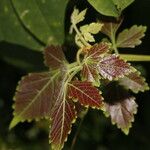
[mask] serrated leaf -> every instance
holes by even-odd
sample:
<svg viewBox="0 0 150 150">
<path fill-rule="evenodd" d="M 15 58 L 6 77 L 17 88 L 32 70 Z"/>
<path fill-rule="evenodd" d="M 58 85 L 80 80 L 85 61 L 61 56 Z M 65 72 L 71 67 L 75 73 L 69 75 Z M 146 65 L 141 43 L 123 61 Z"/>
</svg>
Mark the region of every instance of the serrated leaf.
<svg viewBox="0 0 150 150">
<path fill-rule="evenodd" d="M 128 47 L 130 48 L 134 48 L 136 46 L 140 45 L 142 43 L 141 38 L 142 38 L 146 35 L 145 34 L 147 28 L 146 27 L 141 25 L 141 26 L 134 25 L 134 27 L 133 25 L 130 29 L 126 29 L 120 33 L 119 34 L 117 38 L 117 42 L 115 43 L 117 43 L 117 47 L 124 48 Z"/>
<path fill-rule="evenodd" d="M 119 58 L 120 57 L 114 54 L 112 55 L 110 55 L 105 57 L 101 59 L 98 65 L 98 68 L 99 72 L 103 78 L 111 80 L 119 78 L 123 78 L 126 75 L 134 71 L 134 69 L 127 63 L 123 60 Z"/>
<path fill-rule="evenodd" d="M 12 5 L 13 3 L 16 12 L 19 18 L 22 22 L 26 29 L 31 33 L 39 40 L 47 45 L 52 44 L 63 44 L 64 40 L 64 19 L 66 6 L 68 1 L 66 0 L 29 0 L 31 1 L 25 0 L 22 1 L 18 0 L 12 0 Z"/>
<path fill-rule="evenodd" d="M 117 124 L 117 127 L 122 129 L 121 130 L 127 135 L 129 133 L 129 129 L 132 127 L 132 123 L 134 120 L 134 114 L 136 114 L 138 105 L 136 104 L 135 99 L 134 97 L 129 95 L 126 90 L 122 88 L 122 87 L 115 84 L 109 84 L 106 88 L 107 90 L 104 97 L 106 102 L 104 103 L 104 107 L 103 109 L 106 116 L 110 116 L 111 118 L 112 124 Z"/>
<path fill-rule="evenodd" d="M 74 123 L 76 119 L 76 113 L 74 104 L 69 101 L 70 100 L 63 99 L 59 98 L 61 99 L 56 103 L 52 116 L 52 121 L 50 135 L 50 142 L 52 146 L 52 150 L 61 150 L 63 148 L 64 144 L 64 143 L 67 139 L 67 137 L 71 130 L 72 123 Z M 63 96 L 61 97 L 63 98 Z"/>
<path fill-rule="evenodd" d="M 50 117 L 50 114 L 52 110 L 53 106 L 55 102 L 55 98 L 54 98 L 59 90 L 59 84 L 61 83 L 59 79 L 59 72 L 56 72 L 52 74 L 48 72 L 44 73 L 32 73 L 22 78 L 22 79 L 19 83 L 14 99 L 15 99 L 14 110 L 14 117 L 10 125 L 10 128 L 12 128 L 21 121 L 30 120 L 28 121 L 35 119 L 40 119 L 46 117 Z"/>
<path fill-rule="evenodd" d="M 133 0 L 113 0 L 114 4 L 118 6 L 116 7 L 121 11 L 125 9 L 127 7 L 132 3 L 135 1 Z"/>
<path fill-rule="evenodd" d="M 89 3 L 100 13 L 107 16 L 118 17 L 119 16 L 119 12 L 116 7 L 112 0 L 88 0 Z"/>
<path fill-rule="evenodd" d="M 83 35 L 85 40 L 88 42 L 95 42 L 95 40 L 92 34 L 96 34 L 101 30 L 102 26 L 102 24 L 98 23 L 90 23 L 92 24 L 87 25 L 89 24 L 80 27 L 80 30 L 82 34 Z"/>
<path fill-rule="evenodd" d="M 71 16 L 71 21 L 73 24 L 77 24 L 85 19 L 85 14 L 86 16 L 87 9 L 82 10 L 84 11 L 79 12 L 79 10 L 75 8 L 74 9 L 74 10 Z"/>
<path fill-rule="evenodd" d="M 66 60 L 61 46 L 56 46 L 50 45 L 52 46 L 49 46 L 45 49 L 44 54 L 45 62 L 46 66 L 50 67 L 50 69 L 57 69 L 63 65 Z"/>
<path fill-rule="evenodd" d="M 114 38 L 117 32 L 117 31 L 122 23 L 123 19 L 120 18 L 119 20 L 116 20 L 112 22 L 102 22 L 103 24 L 101 31 L 102 33 L 106 35 L 112 40 L 112 38 Z"/>
<path fill-rule="evenodd" d="M 141 77 L 139 72 L 133 72 L 135 73 L 131 73 L 123 78 L 119 80 L 119 84 L 123 86 L 127 89 L 129 89 L 133 91 L 135 93 L 137 93 L 141 91 L 142 92 L 146 91 L 144 90 L 149 90 L 149 86 L 148 85 L 145 81 L 145 78 Z"/>
<path fill-rule="evenodd" d="M 87 81 L 92 82 L 92 84 L 95 86 L 99 86 L 100 84 L 99 78 L 100 79 L 99 73 L 97 69 L 97 65 L 100 60 L 101 59 L 103 58 L 106 53 L 107 53 L 109 49 L 109 45 L 107 43 L 101 42 L 100 44 L 96 44 L 89 49 L 87 51 L 87 57 L 84 64 L 83 65 L 83 69 L 81 71 L 81 76 L 83 81 Z"/>
<path fill-rule="evenodd" d="M 99 90 L 93 86 L 92 85 L 90 82 L 72 81 L 74 82 L 68 83 L 69 88 L 68 91 L 68 96 L 74 100 L 80 102 L 80 104 L 86 107 L 98 108 L 98 110 L 101 106 L 102 100 L 103 99 L 101 95 L 100 94 Z"/>
</svg>

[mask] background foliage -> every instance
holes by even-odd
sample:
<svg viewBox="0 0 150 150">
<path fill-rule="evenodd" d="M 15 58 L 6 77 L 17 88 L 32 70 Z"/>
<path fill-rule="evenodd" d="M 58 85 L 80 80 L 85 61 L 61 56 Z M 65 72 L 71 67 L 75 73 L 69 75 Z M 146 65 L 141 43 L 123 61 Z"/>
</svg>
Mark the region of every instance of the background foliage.
<svg viewBox="0 0 150 150">
<path fill-rule="evenodd" d="M 0 9 L 0 69 L 1 67 L 0 76 L 0 149 L 5 150 L 11 149 L 16 150 L 24 150 L 33 149 L 40 150 L 42 149 L 49 150 L 48 139 L 48 127 L 47 122 L 42 121 L 37 123 L 33 122 L 29 124 L 27 123 L 20 124 L 10 132 L 8 129 L 9 124 L 12 117 L 12 110 L 11 106 L 13 102 L 12 100 L 17 83 L 21 77 L 29 72 L 45 70 L 43 63 L 43 57 L 41 52 L 44 46 L 48 44 L 60 44 L 65 43 L 66 49 L 65 53 L 66 53 L 69 60 L 72 61 L 74 57 L 75 53 L 72 41 L 73 37 L 68 35 L 68 31 L 70 24 L 70 15 L 75 5 L 82 10 L 87 7 L 89 8 L 88 13 L 88 18 L 85 22 L 91 22 L 97 17 L 104 17 L 94 10 L 86 0 L 74 0 L 67 2 L 67 0 L 30 0 L 32 1 L 26 0 L 21 1 L 17 0 L 1 0 Z M 148 92 L 137 95 L 137 102 L 139 106 L 139 110 L 129 136 L 126 136 L 122 133 L 116 127 L 111 125 L 110 120 L 103 117 L 103 115 L 91 110 L 86 117 L 77 140 L 75 149 L 82 149 L 111 150 L 116 149 L 120 150 L 129 149 L 146 150 L 150 148 L 150 128 L 149 130 L 150 122 L 149 114 L 150 112 L 149 105 L 150 107 L 150 94 Z M 122 53 L 143 54 L 150 54 L 149 50 L 150 32 L 150 22 L 147 14 L 150 13 L 150 0 L 135 0 L 135 2 L 124 11 L 124 20 L 122 28 L 125 27 L 129 27 L 134 24 L 142 24 L 149 27 L 142 45 L 133 50 L 129 49 L 122 50 Z M 139 68 L 147 79 L 148 83 L 150 83 L 149 75 L 150 77 L 149 63 L 141 63 L 135 63 L 134 65 Z M 72 140 L 77 128 L 77 125 L 75 125 L 68 141 L 64 149 L 69 149 Z M 64 25 L 63 27 L 65 17 L 65 28 Z M 64 27 L 65 29 L 65 33 L 63 33 Z"/>
</svg>

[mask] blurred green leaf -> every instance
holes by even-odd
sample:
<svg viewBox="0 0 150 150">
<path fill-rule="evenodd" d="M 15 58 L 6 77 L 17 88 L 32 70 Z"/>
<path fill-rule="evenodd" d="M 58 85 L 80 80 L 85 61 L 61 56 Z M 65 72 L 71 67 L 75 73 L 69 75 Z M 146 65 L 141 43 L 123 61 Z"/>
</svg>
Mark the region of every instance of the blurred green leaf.
<svg viewBox="0 0 150 150">
<path fill-rule="evenodd" d="M 100 13 L 107 16 L 118 17 L 119 15 L 119 13 L 116 6 L 115 5 L 112 0 L 88 0 L 89 3 Z"/>
<path fill-rule="evenodd" d="M 22 22 L 25 26 L 32 34 L 36 36 L 36 38 L 45 43 L 46 44 L 62 44 L 64 40 L 64 21 L 65 11 L 66 5 L 68 1 L 66 0 L 22 0 L 24 1 L 16 0 L 12 0 L 14 7 L 16 10 Z"/>
<path fill-rule="evenodd" d="M 0 41 L 4 41 L 12 43 L 17 44 L 28 47 L 29 48 L 36 50 L 41 50 L 43 48 L 42 46 L 21 24 L 17 17 L 13 8 L 10 0 L 1 0 L 0 3 Z"/>
</svg>

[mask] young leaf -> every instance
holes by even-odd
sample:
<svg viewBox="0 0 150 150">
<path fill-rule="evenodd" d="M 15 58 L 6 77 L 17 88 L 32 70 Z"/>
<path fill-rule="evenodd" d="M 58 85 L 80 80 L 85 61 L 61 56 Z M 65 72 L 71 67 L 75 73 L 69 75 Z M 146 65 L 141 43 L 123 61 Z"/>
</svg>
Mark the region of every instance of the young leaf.
<svg viewBox="0 0 150 150">
<path fill-rule="evenodd" d="M 98 68 L 99 72 L 103 78 L 104 77 L 106 79 L 112 80 L 118 78 L 122 78 L 126 75 L 134 71 L 134 69 L 127 63 L 123 60 L 118 57 L 120 56 L 118 56 L 114 54 L 115 55 L 110 55 L 105 57 L 101 59 L 98 65 Z"/>
<path fill-rule="evenodd" d="M 74 104 L 69 101 L 70 100 L 62 99 L 60 98 L 59 102 L 55 104 L 54 110 L 52 114 L 52 121 L 50 135 L 50 142 L 52 146 L 52 150 L 61 150 L 63 148 L 65 140 L 66 141 L 67 141 L 67 137 L 71 130 L 72 123 L 74 123 L 76 119 L 76 113 Z M 63 96 L 62 97 L 63 99 Z"/>
<path fill-rule="evenodd" d="M 135 1 L 133 0 L 113 0 L 114 4 L 117 5 L 117 8 L 122 11 L 123 10 L 127 7 L 132 3 Z"/>
<path fill-rule="evenodd" d="M 103 28 L 102 26 L 101 32 L 106 35 L 112 40 L 112 37 L 113 39 L 116 35 L 116 33 L 122 23 L 123 19 L 118 19 L 120 20 L 117 20 L 113 22 L 102 22 L 103 24 Z"/>
<path fill-rule="evenodd" d="M 122 129 L 121 130 L 126 134 L 130 133 L 129 132 L 129 128 L 133 125 L 131 124 L 134 120 L 134 114 L 136 114 L 138 105 L 136 104 L 135 99 L 134 97 L 129 95 L 125 89 L 115 83 L 111 83 L 106 86 L 106 90 L 107 90 L 104 96 L 105 101 L 103 109 L 106 116 L 110 116 L 111 118 L 112 124 L 117 124 L 117 127 Z"/>
<path fill-rule="evenodd" d="M 127 89 L 129 89 L 133 91 L 135 93 L 137 93 L 141 91 L 144 92 L 145 90 L 149 90 L 149 86 L 148 85 L 145 81 L 145 78 L 141 77 L 139 72 L 133 72 L 135 73 L 130 73 L 130 74 L 119 80 L 119 84 L 123 86 Z"/>
<path fill-rule="evenodd" d="M 92 82 L 94 86 L 99 86 L 100 84 L 99 78 L 100 80 L 99 72 L 97 70 L 97 65 L 101 58 L 102 59 L 106 53 L 109 49 L 109 45 L 103 42 L 99 43 L 101 44 L 96 44 L 93 46 L 88 50 L 87 51 L 87 57 L 84 64 L 83 65 L 83 69 L 81 71 L 81 76 L 83 81 L 87 81 Z"/>
<path fill-rule="evenodd" d="M 88 0 L 89 3 L 100 13 L 107 16 L 118 17 L 119 15 L 119 13 L 115 5 L 112 0 Z"/>
<path fill-rule="evenodd" d="M 10 125 L 10 128 L 12 128 L 16 125 L 21 121 L 37 119 L 37 120 L 42 118 L 45 117 L 50 117 L 50 114 L 52 109 L 55 102 L 55 100 L 54 96 L 57 95 L 56 90 L 56 88 L 59 89 L 59 83 L 60 85 L 59 76 L 59 72 L 55 72 L 54 74 L 51 74 L 47 72 L 45 73 L 33 73 L 26 76 L 22 78 L 22 79 L 19 83 L 16 94 L 15 95 L 14 114 L 14 117 Z"/>
<path fill-rule="evenodd" d="M 99 90 L 93 86 L 92 85 L 90 82 L 72 81 L 74 82 L 68 83 L 69 88 L 68 91 L 68 93 L 69 97 L 76 101 L 79 101 L 83 106 L 87 107 L 89 106 L 93 108 L 98 108 L 98 110 L 101 106 L 102 101 L 103 99 L 101 95 L 100 94 Z"/>
<path fill-rule="evenodd" d="M 80 29 L 81 32 L 84 37 L 84 39 L 88 42 L 95 42 L 95 40 L 92 34 L 97 34 L 101 29 L 103 25 L 104 24 L 96 23 L 92 23 L 88 25 L 81 26 Z"/>
<path fill-rule="evenodd" d="M 79 11 L 78 9 L 74 8 L 74 10 L 71 16 L 71 20 L 72 24 L 77 24 L 85 19 L 85 14 L 86 16 L 87 9 L 84 10 L 80 12 Z"/>
<path fill-rule="evenodd" d="M 52 69 L 57 69 L 63 65 L 66 60 L 63 52 L 62 47 L 58 46 L 54 46 L 52 45 L 48 47 L 47 47 L 44 52 L 45 62 L 46 66 L 50 67 Z"/>
<path fill-rule="evenodd" d="M 117 43 L 117 47 L 124 48 L 128 47 L 130 48 L 134 48 L 136 46 L 140 45 L 142 41 L 141 42 L 141 37 L 142 39 L 145 35 L 146 29 L 146 27 L 141 25 L 139 26 L 135 25 L 130 28 L 131 29 L 126 29 L 119 34 L 117 38 L 117 42 L 115 43 Z"/>
</svg>

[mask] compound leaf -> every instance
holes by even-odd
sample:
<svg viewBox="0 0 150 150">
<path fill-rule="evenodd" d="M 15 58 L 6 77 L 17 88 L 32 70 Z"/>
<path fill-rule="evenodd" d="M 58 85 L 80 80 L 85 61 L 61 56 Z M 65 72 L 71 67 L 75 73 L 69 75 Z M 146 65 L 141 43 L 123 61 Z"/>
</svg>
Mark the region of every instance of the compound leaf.
<svg viewBox="0 0 150 150">
<path fill-rule="evenodd" d="M 134 25 L 134 27 L 133 25 L 130 29 L 126 29 L 119 34 L 117 38 L 117 42 L 115 43 L 117 43 L 117 47 L 124 48 L 128 47 L 129 48 L 134 48 L 136 46 L 140 45 L 142 43 L 141 38 L 143 38 L 145 36 L 146 28 L 146 27 L 141 25 L 141 26 Z"/>
<path fill-rule="evenodd" d="M 66 60 L 61 46 L 56 46 L 50 45 L 52 46 L 47 47 L 44 52 L 45 62 L 46 66 L 47 66 L 53 69 L 57 69 L 63 65 Z"/>
<path fill-rule="evenodd" d="M 76 113 L 74 104 L 68 100 L 64 99 L 63 100 L 63 95 L 55 106 L 52 115 L 52 121 L 50 135 L 50 141 L 53 150 L 61 150 L 63 148 L 64 144 L 64 143 L 67 139 L 67 137 L 71 130 L 72 123 L 74 123 L 76 119 Z"/>
<path fill-rule="evenodd" d="M 110 55 L 105 57 L 101 59 L 98 65 L 98 68 L 99 72 L 103 78 L 111 80 L 119 78 L 123 78 L 126 75 L 134 71 L 134 68 L 133 68 L 127 63 L 123 60 L 119 58 L 120 57 L 114 54 L 112 55 Z"/>
<path fill-rule="evenodd" d="M 103 99 L 101 95 L 100 94 L 99 90 L 93 86 L 91 86 L 93 85 L 89 82 L 74 81 L 68 84 L 69 88 L 68 94 L 70 98 L 71 98 L 76 101 L 76 100 L 80 102 L 83 106 L 87 107 L 89 106 L 93 108 L 98 108 L 98 110 L 101 106 L 102 100 Z"/>
<path fill-rule="evenodd" d="M 10 125 L 10 128 L 12 128 L 21 121 L 29 120 L 28 121 L 35 119 L 37 120 L 46 117 L 50 117 L 50 114 L 52 110 L 53 106 L 55 102 L 55 98 L 54 98 L 57 94 L 59 87 L 60 82 L 59 79 L 59 72 L 56 72 L 52 74 L 48 72 L 44 73 L 32 73 L 22 78 L 22 79 L 19 83 L 15 96 L 15 103 L 13 107 L 14 109 L 14 117 Z"/>
<path fill-rule="evenodd" d="M 149 90 L 149 86 L 148 85 L 145 81 L 145 78 L 141 77 L 139 72 L 133 72 L 135 73 L 130 73 L 130 74 L 119 80 L 119 84 L 123 86 L 127 89 L 129 89 L 133 91 L 135 93 L 137 93 L 141 91 L 144 92 L 145 90 Z"/>
</svg>

